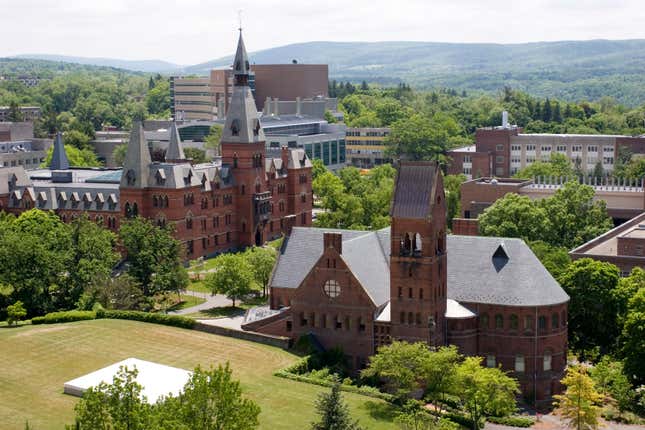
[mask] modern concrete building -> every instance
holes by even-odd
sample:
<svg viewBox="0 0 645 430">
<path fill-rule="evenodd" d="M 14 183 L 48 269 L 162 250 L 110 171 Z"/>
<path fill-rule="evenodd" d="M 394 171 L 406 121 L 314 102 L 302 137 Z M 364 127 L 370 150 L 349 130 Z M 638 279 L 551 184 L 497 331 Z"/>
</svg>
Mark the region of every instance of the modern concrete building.
<svg viewBox="0 0 645 430">
<path fill-rule="evenodd" d="M 328 76 L 328 65 L 282 64 L 273 65 L 250 65 L 249 83 L 256 105 L 261 110 L 267 109 L 284 114 L 308 114 L 322 118 L 326 109 L 336 111 L 336 99 L 327 100 Z M 174 76 L 170 78 L 171 106 L 171 113 L 176 120 L 203 120 L 210 121 L 224 118 L 230 102 L 233 88 L 233 74 L 231 69 L 213 69 L 207 77 Z M 272 101 L 271 107 L 265 107 L 267 98 Z M 301 101 L 300 105 L 296 107 L 296 100 Z"/>
<path fill-rule="evenodd" d="M 441 170 L 434 163 L 402 162 L 398 170 L 391 207 L 392 227 L 373 232 L 295 227 L 284 242 L 270 281 L 270 309 L 247 313 L 242 328 L 249 330 L 290 337 L 295 340 L 304 335 L 313 336 L 325 349 L 340 346 L 354 370 L 361 369 L 380 346 L 396 340 L 425 342 L 433 346 L 456 344 L 463 354 L 485 357 L 485 366 L 500 367 L 517 378 L 525 396 L 535 398 L 540 406 L 548 406 L 551 396 L 561 391 L 560 381 L 566 366 L 568 296 L 522 240 L 505 238 L 446 236 L 445 207 Z"/>
<path fill-rule="evenodd" d="M 26 170 L 37 169 L 45 159 L 48 150 L 52 143 L 52 139 L 42 139 L 34 137 L 33 122 L 0 122 L 0 167 L 12 167 L 23 166 Z"/>
<path fill-rule="evenodd" d="M 361 168 L 369 168 L 393 161 L 385 155 L 386 148 L 384 141 L 390 132 L 390 128 L 359 128 L 351 127 L 346 130 L 347 154 L 347 162 L 353 166 Z"/>
<path fill-rule="evenodd" d="M 41 117 L 41 108 L 36 106 L 21 106 L 20 111 L 23 117 L 22 121 L 32 122 L 37 119 Z M 10 107 L 8 106 L 0 106 L 0 122 L 9 121 Z"/>
<path fill-rule="evenodd" d="M 588 242 L 574 249 L 569 253 L 572 259 L 589 258 L 614 264 L 619 268 L 621 276 L 629 276 L 633 268 L 638 267 L 645 269 L 645 212 L 623 224 Z"/>
<path fill-rule="evenodd" d="M 601 135 L 563 134 L 525 134 L 520 127 L 508 124 L 504 119 L 502 126 L 476 129 L 474 145 L 449 151 L 451 161 L 448 171 L 449 175 L 463 173 L 469 178 L 475 178 L 492 176 L 501 177 L 509 177 L 526 167 L 537 161 L 548 161 L 553 153 L 563 154 L 582 172 L 592 172 L 599 162 L 605 173 L 612 173 L 619 151 L 627 151 L 632 154 L 645 154 L 645 136 Z"/>
</svg>

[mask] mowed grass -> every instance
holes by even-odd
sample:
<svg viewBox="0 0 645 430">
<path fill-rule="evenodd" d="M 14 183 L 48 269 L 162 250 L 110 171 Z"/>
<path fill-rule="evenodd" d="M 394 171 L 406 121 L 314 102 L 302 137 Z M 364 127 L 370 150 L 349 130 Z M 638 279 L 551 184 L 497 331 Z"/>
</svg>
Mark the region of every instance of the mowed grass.
<svg viewBox="0 0 645 430">
<path fill-rule="evenodd" d="M 260 417 L 260 429 L 307 429 L 315 418 L 314 402 L 318 394 L 327 389 L 320 387 L 273 377 L 273 372 L 294 362 L 298 357 L 280 349 L 245 341 L 190 330 L 123 320 L 93 320 L 72 323 L 0 329 L 0 427 L 4 430 L 22 430 L 27 419 L 35 430 L 62 429 L 64 425 L 73 423 L 74 407 L 79 399 L 62 393 L 64 382 L 126 358 L 133 357 L 187 369 L 200 365 L 204 367 L 230 362 L 235 378 L 241 381 L 244 394 L 258 403 L 262 410 Z M 353 416 L 358 419 L 363 427 L 376 430 L 393 428 L 388 406 L 383 402 L 355 394 L 343 393 L 345 400 L 349 403 Z"/>
</svg>

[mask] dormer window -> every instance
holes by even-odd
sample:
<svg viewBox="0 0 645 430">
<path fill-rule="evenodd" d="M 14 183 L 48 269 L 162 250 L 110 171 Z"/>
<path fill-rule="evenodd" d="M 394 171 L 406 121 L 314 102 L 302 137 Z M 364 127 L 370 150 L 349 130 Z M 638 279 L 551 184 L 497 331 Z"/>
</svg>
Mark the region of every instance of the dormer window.
<svg viewBox="0 0 645 430">
<path fill-rule="evenodd" d="M 230 129 L 233 136 L 239 136 L 240 128 L 239 121 L 238 119 L 234 119 L 231 124 Z"/>
<path fill-rule="evenodd" d="M 164 170 L 162 169 L 158 169 L 155 175 L 157 185 L 163 186 L 165 183 L 166 179 L 166 175 Z"/>
<path fill-rule="evenodd" d="M 259 135 L 260 127 L 261 129 L 260 123 L 258 119 L 254 119 L 254 126 L 253 130 L 254 136 L 258 136 Z"/>
</svg>

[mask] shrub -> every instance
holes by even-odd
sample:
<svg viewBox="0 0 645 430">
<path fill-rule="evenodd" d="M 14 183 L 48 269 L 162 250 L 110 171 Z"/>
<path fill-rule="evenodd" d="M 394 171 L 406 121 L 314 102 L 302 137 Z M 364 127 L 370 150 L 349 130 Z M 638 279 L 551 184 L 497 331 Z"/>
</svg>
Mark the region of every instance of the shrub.
<svg viewBox="0 0 645 430">
<path fill-rule="evenodd" d="M 105 310 L 104 310 L 100 310 L 96 313 L 98 318 L 131 320 L 143 322 L 159 324 L 189 329 L 194 328 L 196 322 L 192 318 L 180 316 L 155 313 L 150 313 L 138 311 Z"/>
<path fill-rule="evenodd" d="M 509 426 L 516 427 L 530 427 L 534 424 L 535 420 L 531 417 L 519 416 L 508 416 L 506 417 L 487 417 L 486 420 L 492 423 Z"/>
<path fill-rule="evenodd" d="M 49 313 L 44 316 L 32 318 L 32 324 L 36 325 L 39 324 L 47 324 L 62 323 L 85 320 L 92 320 L 96 318 L 96 313 L 92 311 L 78 311 L 75 310 L 71 311 L 66 311 Z"/>
<path fill-rule="evenodd" d="M 474 428 L 474 424 L 472 419 L 467 416 L 460 413 L 454 412 L 448 412 L 442 413 L 433 409 L 428 409 L 427 412 L 437 417 L 444 418 L 452 422 L 459 424 L 464 427 L 469 428 Z M 482 419 L 478 428 L 484 428 L 484 420 Z"/>
</svg>

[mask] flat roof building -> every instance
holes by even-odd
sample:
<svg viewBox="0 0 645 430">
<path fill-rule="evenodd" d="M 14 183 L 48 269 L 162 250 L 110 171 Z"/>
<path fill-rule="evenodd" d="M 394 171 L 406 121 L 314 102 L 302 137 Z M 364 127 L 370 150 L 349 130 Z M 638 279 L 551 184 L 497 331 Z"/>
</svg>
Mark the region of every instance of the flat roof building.
<svg viewBox="0 0 645 430">
<path fill-rule="evenodd" d="M 380 128 L 354 127 L 349 127 L 346 132 L 347 152 L 347 162 L 353 166 L 361 168 L 369 168 L 383 164 L 392 162 L 392 158 L 385 156 L 386 147 L 384 142 L 390 132 L 390 128 L 384 127 Z"/>
</svg>

